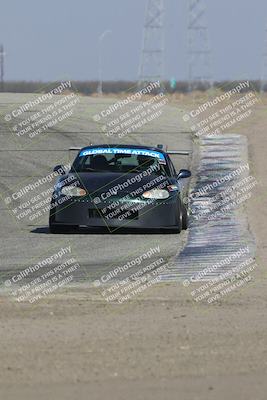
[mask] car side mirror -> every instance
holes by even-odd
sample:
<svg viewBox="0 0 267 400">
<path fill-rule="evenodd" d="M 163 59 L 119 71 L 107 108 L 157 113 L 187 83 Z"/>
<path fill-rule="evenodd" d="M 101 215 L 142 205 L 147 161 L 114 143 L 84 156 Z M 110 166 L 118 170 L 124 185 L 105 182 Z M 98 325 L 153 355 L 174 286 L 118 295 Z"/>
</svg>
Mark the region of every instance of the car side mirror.
<svg viewBox="0 0 267 400">
<path fill-rule="evenodd" d="M 65 169 L 63 165 L 58 165 L 54 167 L 53 171 L 59 175 L 65 175 L 66 173 Z"/>
<path fill-rule="evenodd" d="M 177 177 L 177 179 L 182 179 L 191 177 L 191 173 L 190 171 L 185 169 L 181 169 L 178 174 Z"/>
</svg>

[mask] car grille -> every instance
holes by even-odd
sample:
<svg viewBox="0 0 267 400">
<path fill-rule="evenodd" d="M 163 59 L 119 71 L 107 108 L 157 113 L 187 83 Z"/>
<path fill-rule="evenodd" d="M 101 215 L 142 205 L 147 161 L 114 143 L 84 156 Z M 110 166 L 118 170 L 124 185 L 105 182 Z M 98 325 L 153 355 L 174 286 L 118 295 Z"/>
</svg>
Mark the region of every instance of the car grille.
<svg viewBox="0 0 267 400">
<path fill-rule="evenodd" d="M 97 210 L 96 208 L 92 209 L 89 209 L 88 212 L 89 218 L 100 219 L 111 220 L 118 219 L 122 216 L 122 220 L 136 220 L 139 218 L 139 214 L 138 211 L 133 211 L 129 210 L 129 212 L 125 211 L 125 210 L 119 213 L 116 213 L 110 212 L 109 216 L 105 216 L 107 215 L 101 213 L 101 209 Z"/>
</svg>

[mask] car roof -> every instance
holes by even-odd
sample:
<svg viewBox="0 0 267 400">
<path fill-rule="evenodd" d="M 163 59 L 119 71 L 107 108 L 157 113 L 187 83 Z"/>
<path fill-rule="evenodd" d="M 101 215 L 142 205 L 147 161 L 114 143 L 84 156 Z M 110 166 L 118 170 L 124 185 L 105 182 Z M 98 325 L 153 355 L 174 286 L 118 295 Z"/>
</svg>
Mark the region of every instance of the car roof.
<svg viewBox="0 0 267 400">
<path fill-rule="evenodd" d="M 138 145 L 120 144 L 102 144 L 98 145 L 93 145 L 87 146 L 81 149 L 81 151 L 88 149 L 99 148 L 120 148 L 139 149 L 145 149 L 160 152 L 158 153 L 166 154 L 166 152 L 161 149 L 162 148 L 157 147 L 142 145 Z"/>
</svg>

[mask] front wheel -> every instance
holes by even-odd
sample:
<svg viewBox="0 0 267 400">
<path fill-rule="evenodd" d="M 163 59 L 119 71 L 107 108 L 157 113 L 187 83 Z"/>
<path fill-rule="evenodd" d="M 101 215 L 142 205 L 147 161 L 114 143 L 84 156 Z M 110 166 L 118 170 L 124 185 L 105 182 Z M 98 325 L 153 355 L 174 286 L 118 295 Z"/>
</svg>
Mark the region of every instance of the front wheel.
<svg viewBox="0 0 267 400">
<path fill-rule="evenodd" d="M 55 234 L 66 233 L 68 231 L 65 226 L 61 225 L 49 224 L 49 231 L 51 234 Z"/>
<path fill-rule="evenodd" d="M 187 207 L 184 205 L 182 205 L 182 228 L 183 230 L 187 230 L 188 228 L 189 220 L 189 216 Z"/>
<path fill-rule="evenodd" d="M 53 213 L 50 210 L 49 221 L 49 231 L 50 233 L 55 234 L 67 233 L 75 229 L 76 227 L 77 226 L 73 226 L 65 225 L 55 224 L 55 214 L 51 214 Z"/>
<path fill-rule="evenodd" d="M 181 232 L 183 228 L 183 215 L 181 202 L 178 207 L 177 225 L 177 233 L 181 233 Z"/>
<path fill-rule="evenodd" d="M 49 232 L 53 234 L 57 234 L 70 233 L 77 230 L 78 228 L 77 226 L 65 225 L 54 224 L 49 222 Z"/>
</svg>

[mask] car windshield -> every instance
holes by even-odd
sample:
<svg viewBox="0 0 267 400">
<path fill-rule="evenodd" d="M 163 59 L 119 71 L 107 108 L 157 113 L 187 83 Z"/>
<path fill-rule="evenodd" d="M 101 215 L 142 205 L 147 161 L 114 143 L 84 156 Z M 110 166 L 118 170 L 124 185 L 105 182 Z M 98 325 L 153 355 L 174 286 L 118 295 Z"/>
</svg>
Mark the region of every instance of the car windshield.
<svg viewBox="0 0 267 400">
<path fill-rule="evenodd" d="M 118 153 L 114 154 L 113 153 L 109 154 L 93 154 L 85 155 L 84 156 L 82 152 L 75 160 L 72 167 L 72 172 L 110 172 L 133 173 L 137 173 L 145 171 L 149 169 L 154 173 L 159 175 L 161 174 L 166 175 L 166 163 L 164 155 L 160 154 L 161 159 L 149 155 L 137 154 L 122 154 Z"/>
</svg>

